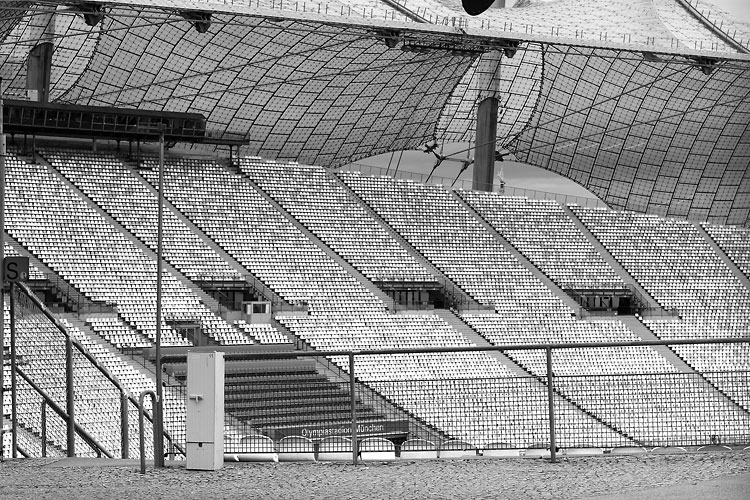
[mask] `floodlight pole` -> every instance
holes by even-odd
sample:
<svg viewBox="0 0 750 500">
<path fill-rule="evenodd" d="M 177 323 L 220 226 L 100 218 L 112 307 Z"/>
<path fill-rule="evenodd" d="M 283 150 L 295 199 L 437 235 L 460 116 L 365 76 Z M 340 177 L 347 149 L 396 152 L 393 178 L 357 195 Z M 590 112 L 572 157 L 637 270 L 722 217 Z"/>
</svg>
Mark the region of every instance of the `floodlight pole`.
<svg viewBox="0 0 750 500">
<path fill-rule="evenodd" d="M 164 433 L 163 406 L 162 371 L 161 347 L 162 299 L 162 271 L 163 249 L 163 180 L 164 158 L 164 131 L 162 127 L 159 138 L 159 163 L 158 186 L 157 231 L 157 274 L 156 307 L 156 402 L 154 410 L 154 467 L 159 468 L 164 467 L 164 444 L 163 437 Z"/>
</svg>

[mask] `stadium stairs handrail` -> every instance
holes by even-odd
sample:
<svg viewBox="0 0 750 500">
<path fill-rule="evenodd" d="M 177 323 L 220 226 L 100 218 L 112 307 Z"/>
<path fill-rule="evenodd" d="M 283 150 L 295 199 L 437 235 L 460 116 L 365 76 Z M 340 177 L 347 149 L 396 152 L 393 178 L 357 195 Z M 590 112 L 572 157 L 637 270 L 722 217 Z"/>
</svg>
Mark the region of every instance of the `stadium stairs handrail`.
<svg viewBox="0 0 750 500">
<path fill-rule="evenodd" d="M 56 413 L 66 422 L 70 421 L 70 416 L 55 403 L 44 390 L 39 387 L 32 379 L 16 365 L 15 372 L 23 378 L 45 402 Z M 73 423 L 76 433 L 81 436 L 93 451 L 100 457 L 104 455 L 108 458 L 113 458 L 113 455 L 105 449 L 103 445 L 100 443 L 74 420 Z"/>
<path fill-rule="evenodd" d="M 110 373 L 108 369 L 102 365 L 71 335 L 66 327 L 59 321 L 54 316 L 48 309 L 31 291 L 24 283 L 19 282 L 17 288 L 22 291 L 28 297 L 30 301 L 36 305 L 47 319 L 64 335 L 69 338 L 73 347 L 81 354 L 124 395 L 127 397 L 130 402 L 137 406 L 139 402 L 130 391 L 122 385 L 116 377 Z M 184 450 L 175 442 L 169 433 L 165 430 L 164 435 L 171 444 L 184 455 Z M 147 414 L 147 418 L 153 418 Z"/>
</svg>

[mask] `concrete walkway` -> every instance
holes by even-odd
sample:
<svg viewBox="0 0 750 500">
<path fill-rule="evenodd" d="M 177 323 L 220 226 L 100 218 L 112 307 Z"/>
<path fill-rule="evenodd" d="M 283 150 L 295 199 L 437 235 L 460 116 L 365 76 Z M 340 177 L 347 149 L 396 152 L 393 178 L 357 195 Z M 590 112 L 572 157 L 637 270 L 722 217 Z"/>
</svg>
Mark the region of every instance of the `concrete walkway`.
<svg viewBox="0 0 750 500">
<path fill-rule="evenodd" d="M 554 464 L 542 459 L 486 459 L 377 462 L 355 466 L 348 463 L 227 463 L 222 470 L 214 472 L 187 471 L 182 463 L 170 463 L 167 468 L 155 470 L 150 465 L 145 475 L 140 475 L 137 461 L 82 459 L 57 459 L 6 460 L 0 467 L 0 498 L 23 500 L 68 499 L 223 499 L 450 499 L 589 499 L 593 500 L 676 499 L 747 500 L 750 489 L 750 452 L 735 451 L 720 453 L 690 453 L 675 455 L 606 456 L 565 458 Z"/>
</svg>

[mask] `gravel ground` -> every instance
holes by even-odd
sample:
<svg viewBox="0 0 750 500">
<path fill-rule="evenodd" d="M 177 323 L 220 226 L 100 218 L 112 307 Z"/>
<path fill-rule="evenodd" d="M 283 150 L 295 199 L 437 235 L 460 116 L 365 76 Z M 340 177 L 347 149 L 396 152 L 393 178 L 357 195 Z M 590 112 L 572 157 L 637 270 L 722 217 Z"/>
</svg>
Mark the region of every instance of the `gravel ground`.
<svg viewBox="0 0 750 500">
<path fill-rule="evenodd" d="M 379 462 L 357 465 L 342 463 L 227 463 L 222 470 L 214 472 L 187 471 L 182 463 L 170 463 L 167 468 L 156 470 L 149 466 L 146 475 L 140 475 L 138 461 L 80 459 L 50 459 L 6 460 L 0 467 L 0 497 L 20 500 L 113 498 L 120 499 L 220 499 L 224 498 L 253 499 L 465 499 L 578 499 L 595 497 L 602 499 L 678 498 L 682 500 L 708 498 L 745 500 L 750 498 L 750 452 L 737 451 L 721 453 L 693 453 L 673 455 L 604 456 L 563 458 L 555 465 L 544 459 L 486 459 Z"/>
</svg>

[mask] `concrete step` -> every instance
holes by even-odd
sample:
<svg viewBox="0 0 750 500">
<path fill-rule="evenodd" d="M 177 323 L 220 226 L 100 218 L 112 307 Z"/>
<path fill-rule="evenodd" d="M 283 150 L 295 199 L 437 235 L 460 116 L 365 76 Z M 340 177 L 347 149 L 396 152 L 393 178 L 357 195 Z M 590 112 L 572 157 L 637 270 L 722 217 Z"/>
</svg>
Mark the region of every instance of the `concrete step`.
<svg viewBox="0 0 750 500">
<path fill-rule="evenodd" d="M 659 338 L 635 316 L 625 315 L 609 318 L 618 320 L 624 324 L 635 334 L 642 340 L 647 341 L 656 341 L 663 340 Z M 652 346 L 652 348 L 673 365 L 678 372 L 685 373 L 695 373 L 695 370 L 689 365 L 668 346 Z"/>
<path fill-rule="evenodd" d="M 91 340 L 111 354 L 115 356 L 135 370 L 143 375 L 152 381 L 156 378 L 153 364 L 142 358 L 143 363 L 138 363 L 133 360 L 129 360 L 115 347 L 97 333 L 76 314 L 62 314 L 58 317 L 64 318 L 84 334 Z"/>
<path fill-rule="evenodd" d="M 117 220 L 90 198 L 73 183 L 44 159 L 38 156 L 37 162 L 46 165 L 66 186 L 119 231 L 125 237 L 143 252 L 146 256 L 157 262 L 158 255 L 151 248 L 133 234 Z M 170 274 L 184 286 L 194 292 L 206 308 L 218 315 L 220 308 L 218 301 L 209 295 L 168 262 L 162 260 L 163 270 Z"/>
<path fill-rule="evenodd" d="M 451 194 L 455 200 L 469 211 L 495 239 L 498 243 L 510 253 L 519 263 L 525 267 L 548 288 L 566 305 L 574 312 L 580 316 L 580 305 L 547 276 L 524 255 L 520 252 L 511 244 L 483 217 L 470 205 L 463 200 L 457 193 L 453 192 Z"/>
<path fill-rule="evenodd" d="M 661 306 L 637 281 L 629 272 L 622 267 L 622 266 L 567 205 L 561 204 L 563 209 L 571 220 L 591 244 L 599 254 L 621 278 L 623 282 L 636 292 L 646 304 L 650 308 L 664 310 Z"/>
<path fill-rule="evenodd" d="M 482 305 L 477 302 L 474 298 L 461 288 L 439 269 L 434 265 L 389 224 L 343 181 L 337 176 L 333 172 L 327 171 L 327 175 L 334 180 L 346 191 L 350 198 L 363 208 L 370 216 L 374 220 L 403 248 L 409 252 L 417 261 L 420 265 L 436 278 L 446 296 L 455 296 L 456 303 L 470 305 L 476 308 L 481 308 Z"/>
<path fill-rule="evenodd" d="M 463 319 L 456 315 L 453 311 L 444 309 L 436 309 L 432 312 L 438 316 L 460 333 L 468 340 L 477 346 L 482 347 L 492 347 L 493 345 L 466 323 Z M 528 377 L 532 375 L 525 370 L 509 358 L 504 353 L 497 351 L 486 351 L 487 355 L 495 359 L 505 366 L 515 375 L 519 377 Z"/>
<path fill-rule="evenodd" d="M 745 288 L 750 289 L 750 279 L 743 273 L 718 244 L 700 224 L 701 223 L 693 222 L 693 225 L 711 247 L 714 251 L 725 264 L 736 278 L 742 283 Z"/>
<path fill-rule="evenodd" d="M 417 427 L 420 431 L 420 435 L 425 435 L 433 437 L 440 441 L 445 440 L 446 436 L 406 411 L 396 407 L 383 396 L 361 382 L 356 384 L 356 394 L 359 399 L 372 405 L 376 411 L 391 418 L 400 419 L 408 419 L 411 425 Z M 323 356 L 314 357 L 316 369 L 319 373 L 324 375 L 333 382 L 349 384 L 349 374 Z M 298 336 L 275 319 L 272 319 L 271 324 L 290 339 L 298 350 L 310 351 L 314 350 L 305 340 Z"/>
<path fill-rule="evenodd" d="M 387 309 L 393 311 L 395 306 L 395 301 L 381 290 L 370 280 L 321 240 L 299 221 L 271 196 L 267 193 L 248 176 L 243 174 L 244 180 L 250 185 L 281 214 L 306 236 L 312 243 L 321 249 L 334 261 L 357 280 L 380 300 L 384 303 Z"/>
<path fill-rule="evenodd" d="M 164 202 L 165 208 L 169 210 L 195 234 L 222 259 L 241 274 L 243 278 L 258 295 L 275 304 L 285 304 L 291 307 L 288 303 L 249 271 L 231 255 L 212 238 L 208 235 L 189 218 L 185 215 L 167 199 L 165 197 Z M 135 177 L 139 179 L 143 185 L 145 189 L 149 190 L 153 195 L 158 196 L 158 191 L 138 170 L 131 162 L 123 162 L 123 164 L 129 168 Z"/>
</svg>

